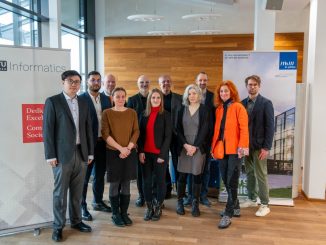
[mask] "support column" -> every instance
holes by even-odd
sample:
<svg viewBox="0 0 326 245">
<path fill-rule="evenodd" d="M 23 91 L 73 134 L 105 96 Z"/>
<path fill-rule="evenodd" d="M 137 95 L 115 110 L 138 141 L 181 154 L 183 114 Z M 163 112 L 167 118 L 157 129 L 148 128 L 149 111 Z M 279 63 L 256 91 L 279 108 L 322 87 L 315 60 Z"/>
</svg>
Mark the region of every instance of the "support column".
<svg viewBox="0 0 326 245">
<path fill-rule="evenodd" d="M 62 47 L 61 34 L 61 0 L 52 0 L 50 1 L 49 2 L 49 31 L 48 29 L 49 35 L 49 43 L 51 48 L 60 48 Z"/>
<path fill-rule="evenodd" d="M 274 50 L 275 28 L 275 22 L 276 16 L 275 11 L 265 10 L 265 7 L 266 1 L 262 0 L 255 0 L 255 10 L 254 33 L 254 50 L 257 51 L 270 51 Z"/>
<path fill-rule="evenodd" d="M 306 138 L 305 142 L 306 150 L 303 177 L 303 190 L 308 198 L 317 199 L 325 199 L 326 175 L 326 126 L 325 128 L 326 117 L 325 100 L 326 84 L 325 80 L 326 74 L 325 63 L 326 65 L 326 53 L 325 49 L 326 37 L 326 30 L 324 26 L 326 22 L 326 17 L 325 13 L 326 9 L 326 0 L 310 0 L 310 9 L 309 32 L 308 51 L 307 74 L 307 104 L 306 127 Z"/>
</svg>

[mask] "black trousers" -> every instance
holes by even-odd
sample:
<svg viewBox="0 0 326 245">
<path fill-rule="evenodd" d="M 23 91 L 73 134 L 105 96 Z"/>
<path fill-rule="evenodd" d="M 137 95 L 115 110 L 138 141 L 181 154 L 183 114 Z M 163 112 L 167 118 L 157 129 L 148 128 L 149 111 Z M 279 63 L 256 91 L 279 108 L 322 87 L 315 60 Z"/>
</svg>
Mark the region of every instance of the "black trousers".
<svg viewBox="0 0 326 245">
<path fill-rule="evenodd" d="M 235 208 L 237 209 L 241 207 L 239 207 L 238 196 L 238 186 L 239 178 L 241 170 L 241 159 L 239 159 L 237 154 L 234 154 L 230 155 L 225 155 L 224 159 L 220 160 L 218 160 L 219 162 L 219 167 L 222 179 L 226 188 L 228 196 L 226 205 L 225 214 L 226 215 L 230 217 L 234 216 L 233 215 L 233 212 Z"/>
<path fill-rule="evenodd" d="M 83 187 L 82 202 L 82 206 L 86 206 L 87 205 L 86 201 L 87 191 L 89 180 L 93 170 L 94 171 L 93 188 L 93 195 L 94 197 L 93 202 L 95 203 L 99 203 L 104 200 L 103 199 L 104 187 L 104 178 L 106 170 L 106 144 L 104 140 L 99 140 L 98 142 L 97 140 L 94 150 L 94 159 L 91 164 L 89 164 L 87 168 Z"/>
<path fill-rule="evenodd" d="M 156 194 L 156 198 L 159 203 L 163 203 L 165 197 L 166 191 L 166 182 L 165 184 L 166 171 L 168 164 L 168 157 L 166 157 L 165 161 L 162 163 L 157 163 L 158 154 L 149 153 L 145 153 L 145 163 L 141 164 L 141 168 L 143 179 L 143 190 L 146 203 L 147 202 L 152 202 L 153 194 L 154 193 Z M 155 185 L 153 185 L 153 181 L 155 181 Z M 153 190 L 153 186 L 155 186 L 155 190 Z"/>
</svg>

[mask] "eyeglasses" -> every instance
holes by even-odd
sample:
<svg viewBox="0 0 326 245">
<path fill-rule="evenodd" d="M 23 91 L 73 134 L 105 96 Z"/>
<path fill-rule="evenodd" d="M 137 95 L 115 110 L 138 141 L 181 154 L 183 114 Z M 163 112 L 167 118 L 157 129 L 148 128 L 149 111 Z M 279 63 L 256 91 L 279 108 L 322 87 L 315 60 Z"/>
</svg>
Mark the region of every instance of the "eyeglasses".
<svg viewBox="0 0 326 245">
<path fill-rule="evenodd" d="M 151 82 L 149 81 L 141 81 L 138 83 L 143 84 L 149 84 Z"/>
<path fill-rule="evenodd" d="M 75 80 L 67 79 L 64 81 L 67 81 L 69 85 L 73 85 L 74 84 L 78 85 L 82 82 L 79 80 Z"/>
</svg>

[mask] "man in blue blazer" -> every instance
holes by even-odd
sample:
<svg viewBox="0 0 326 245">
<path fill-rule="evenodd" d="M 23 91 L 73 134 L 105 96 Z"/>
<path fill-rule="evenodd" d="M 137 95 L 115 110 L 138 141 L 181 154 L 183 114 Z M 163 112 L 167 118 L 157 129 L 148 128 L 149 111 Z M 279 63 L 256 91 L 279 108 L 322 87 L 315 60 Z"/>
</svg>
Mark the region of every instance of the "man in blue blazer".
<svg viewBox="0 0 326 245">
<path fill-rule="evenodd" d="M 62 241 L 62 229 L 64 228 L 66 220 L 67 196 L 68 188 L 69 190 L 69 212 L 71 227 L 82 232 L 90 232 L 92 228 L 82 222 L 80 206 L 82 197 L 83 183 L 87 167 L 93 159 L 93 137 L 89 107 L 84 99 L 77 96 L 77 92 L 79 91 L 81 82 L 81 77 L 79 73 L 73 70 L 69 70 L 62 73 L 61 77 L 63 86 L 63 92 L 46 99 L 43 117 L 43 135 L 45 154 L 45 158 L 52 168 L 54 179 L 53 202 L 53 208 L 54 218 L 52 239 L 57 242 Z"/>
<path fill-rule="evenodd" d="M 256 75 L 252 75 L 245 79 L 245 83 L 248 93 L 248 97 L 242 101 L 243 104 L 247 110 L 249 118 L 249 137 L 250 143 L 249 156 L 246 157 L 245 164 L 247 179 L 248 200 L 240 206 L 243 207 L 250 207 L 257 206 L 257 194 L 260 199 L 261 205 L 255 215 L 260 217 L 265 216 L 270 213 L 269 202 L 269 191 L 267 171 L 267 158 L 273 142 L 274 130 L 274 111 L 272 102 L 259 94 L 261 83 L 260 77 Z M 256 190 L 256 186 L 258 186 L 258 193 Z"/>
<path fill-rule="evenodd" d="M 112 107 L 109 97 L 99 92 L 101 88 L 101 76 L 99 72 L 95 71 L 91 71 L 87 76 L 87 81 L 88 91 L 80 95 L 80 97 L 85 99 L 88 103 L 90 109 L 92 124 L 94 148 L 94 161 L 88 166 L 84 182 L 83 195 L 81 206 L 83 220 L 91 221 L 92 217 L 87 208 L 86 198 L 87 194 L 87 190 L 89 181 L 92 171 L 94 171 L 93 188 L 93 200 L 92 205 L 94 210 L 98 211 L 111 212 L 111 208 L 103 202 L 104 184 L 104 178 L 106 170 L 106 144 L 105 140 L 101 136 L 101 121 L 102 113 L 104 110 Z"/>
</svg>

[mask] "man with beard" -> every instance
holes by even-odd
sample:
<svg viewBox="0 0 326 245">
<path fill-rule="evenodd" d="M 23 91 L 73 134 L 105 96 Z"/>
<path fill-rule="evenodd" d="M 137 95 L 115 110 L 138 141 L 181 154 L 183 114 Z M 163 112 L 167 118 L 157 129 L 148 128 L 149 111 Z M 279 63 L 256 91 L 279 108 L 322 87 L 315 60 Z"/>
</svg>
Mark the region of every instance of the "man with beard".
<svg viewBox="0 0 326 245">
<path fill-rule="evenodd" d="M 257 196 L 259 197 L 261 204 L 258 210 L 255 214 L 256 216 L 261 217 L 265 216 L 270 213 L 269 202 L 269 188 L 268 184 L 267 161 L 268 155 L 273 143 L 274 129 L 274 110 L 272 102 L 268 99 L 264 97 L 259 93 L 261 85 L 261 78 L 255 74 L 245 79 L 245 83 L 248 93 L 248 97 L 243 100 L 242 103 L 247 110 L 249 118 L 249 135 L 250 143 L 249 155 L 245 159 L 245 166 L 247 177 L 247 181 L 248 199 L 240 207 L 254 207 L 258 206 L 257 200 Z"/>
<path fill-rule="evenodd" d="M 210 131 L 208 142 L 211 142 L 211 137 L 213 137 L 215 121 L 215 114 L 214 97 L 214 93 L 208 90 L 207 87 L 208 80 L 208 76 L 205 71 L 201 71 L 196 77 L 195 83 L 199 86 L 202 92 L 202 98 L 201 103 L 207 106 L 210 112 L 210 126 L 209 133 Z M 200 195 L 200 203 L 204 205 L 209 207 L 211 204 L 207 197 L 209 180 L 210 178 L 210 169 L 211 163 L 210 148 L 210 144 L 206 151 L 206 161 L 204 169 L 202 176 L 202 183 Z M 188 176 L 188 182 L 187 180 L 188 188 L 188 196 L 183 205 L 192 205 L 192 190 L 191 181 L 191 176 Z"/>
<path fill-rule="evenodd" d="M 181 107 L 182 103 L 182 96 L 171 91 L 171 87 L 172 83 L 171 77 L 168 75 L 161 75 L 158 79 L 159 85 L 164 97 L 164 109 L 168 111 L 171 115 L 172 124 L 173 128 L 172 138 L 170 146 L 170 150 L 172 158 L 172 162 L 176 180 L 178 179 L 177 166 L 178 161 L 177 144 L 176 124 L 177 120 L 177 113 Z M 172 179 L 170 175 L 169 168 L 167 168 L 166 177 L 166 183 L 167 187 L 166 194 L 166 199 L 171 198 L 172 184 Z"/>
<path fill-rule="evenodd" d="M 106 109 L 111 108 L 111 102 L 108 97 L 101 93 L 99 91 L 101 87 L 101 76 L 99 72 L 95 71 L 91 71 L 87 77 L 87 81 L 88 91 L 80 95 L 80 97 L 85 98 L 88 103 L 90 109 L 91 115 L 94 145 L 94 161 L 88 166 L 84 182 L 82 201 L 81 205 L 82 215 L 83 220 L 91 221 L 92 217 L 87 208 L 86 198 L 88 183 L 94 166 L 93 193 L 93 200 L 92 205 L 94 210 L 98 211 L 111 212 L 111 208 L 103 202 L 104 184 L 104 178 L 106 170 L 106 144 L 101 135 L 101 124 L 102 112 Z"/>
<path fill-rule="evenodd" d="M 139 91 L 138 93 L 128 99 L 127 107 L 134 109 L 137 113 L 138 121 L 139 124 L 142 114 L 143 114 L 145 109 L 146 109 L 147 95 L 148 97 L 150 81 L 146 75 L 142 75 L 138 77 L 137 84 Z M 141 164 L 138 160 L 137 177 L 137 185 L 139 196 L 136 201 L 136 203 L 135 203 L 137 207 L 143 207 L 145 203 L 143 191 L 143 184 L 141 170 Z"/>
</svg>

